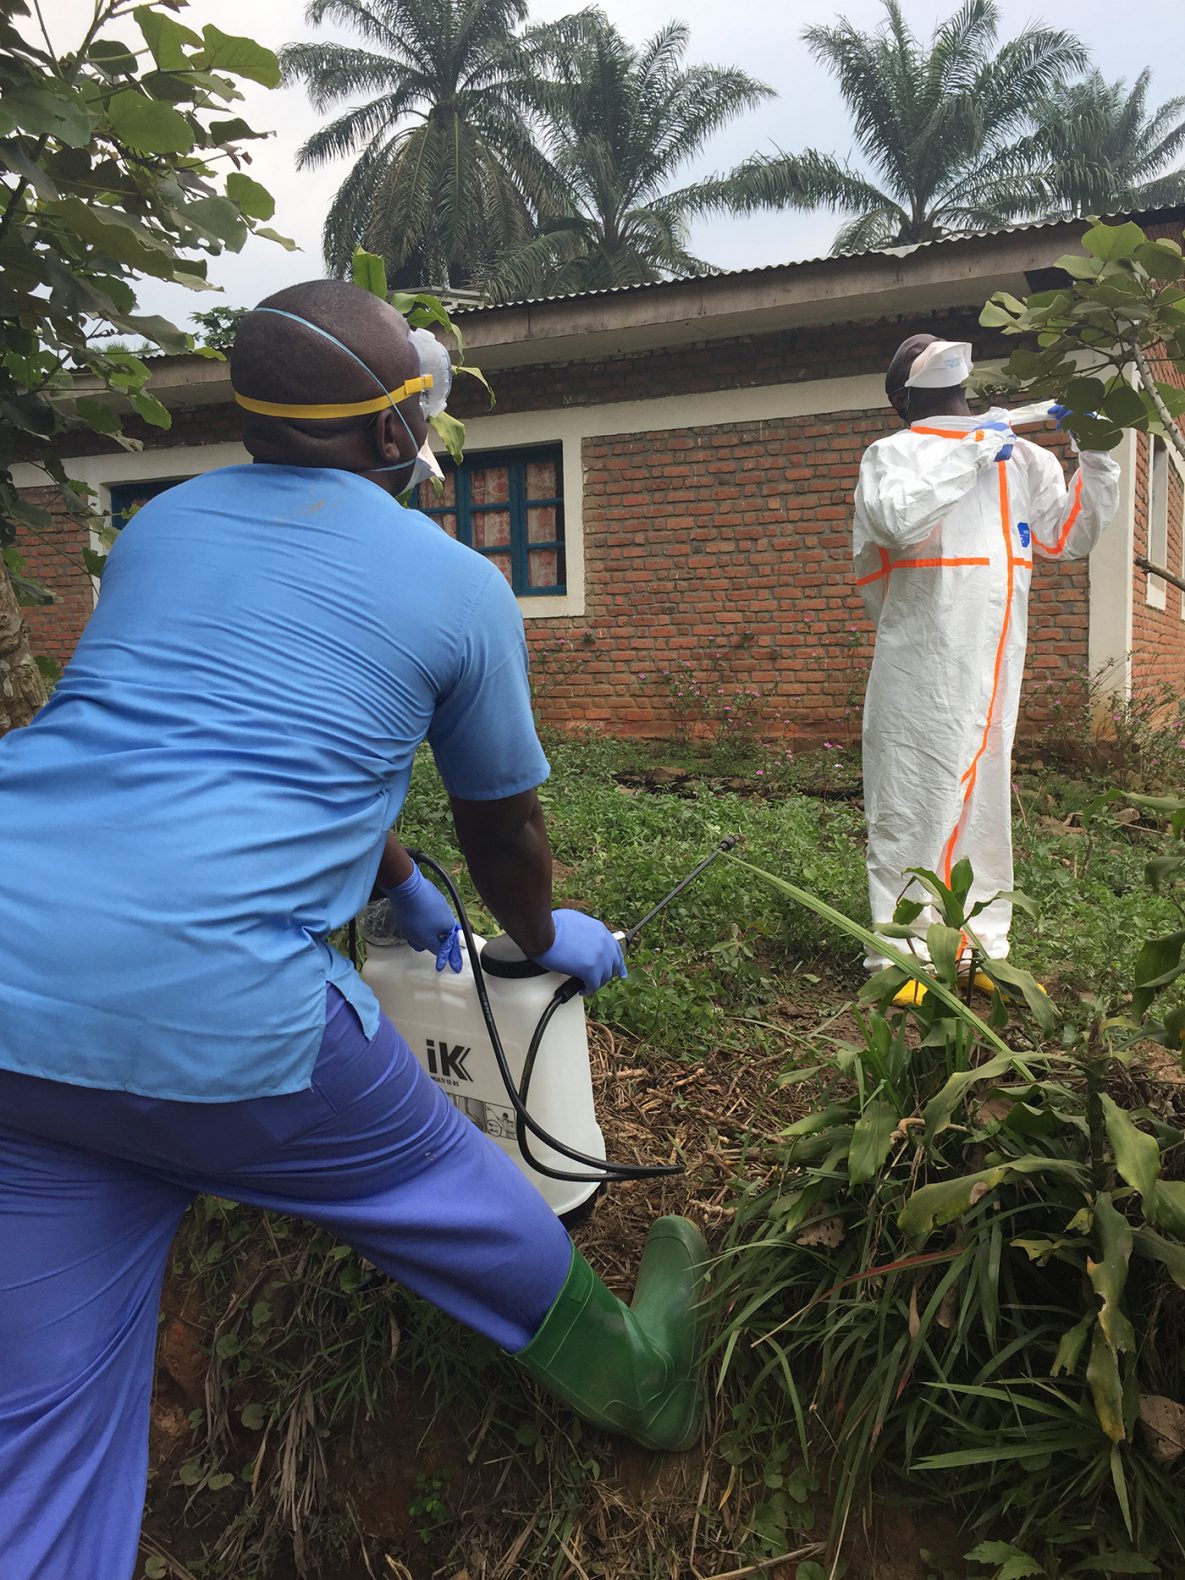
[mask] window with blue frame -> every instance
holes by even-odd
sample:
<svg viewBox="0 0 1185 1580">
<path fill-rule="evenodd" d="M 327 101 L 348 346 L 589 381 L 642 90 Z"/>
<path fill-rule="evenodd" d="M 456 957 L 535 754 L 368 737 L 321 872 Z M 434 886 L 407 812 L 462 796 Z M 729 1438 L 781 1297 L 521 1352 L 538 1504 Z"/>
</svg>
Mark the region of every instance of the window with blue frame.
<svg viewBox="0 0 1185 1580">
<path fill-rule="evenodd" d="M 515 593 L 523 597 L 563 594 L 566 590 L 562 492 L 562 452 L 560 446 L 493 452 L 476 452 L 466 457 L 459 467 L 440 457 L 446 478 L 439 492 L 431 482 L 420 486 L 416 505 L 455 537 L 492 560 L 504 572 Z"/>
<path fill-rule="evenodd" d="M 109 489 L 111 522 L 113 528 L 118 531 L 122 529 L 133 514 L 144 504 L 186 478 L 171 478 L 111 485 Z"/>
</svg>

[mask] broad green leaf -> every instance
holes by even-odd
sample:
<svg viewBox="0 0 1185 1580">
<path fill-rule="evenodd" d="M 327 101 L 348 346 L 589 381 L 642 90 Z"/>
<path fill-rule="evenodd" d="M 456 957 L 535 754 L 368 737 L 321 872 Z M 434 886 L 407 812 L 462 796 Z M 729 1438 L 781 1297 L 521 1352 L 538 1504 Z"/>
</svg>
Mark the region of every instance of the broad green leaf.
<svg viewBox="0 0 1185 1580">
<path fill-rule="evenodd" d="M 1051 1375 L 1056 1377 L 1064 1373 L 1072 1374 L 1076 1371 L 1085 1343 L 1095 1327 L 1096 1318 L 1094 1313 L 1090 1312 L 1064 1334 L 1059 1344 L 1051 1370 Z"/>
<path fill-rule="evenodd" d="M 1108 1343 L 1101 1329 L 1096 1326 L 1093 1332 L 1090 1355 L 1087 1368 L 1087 1379 L 1099 1424 L 1113 1443 L 1123 1442 L 1127 1437 L 1123 1408 L 1123 1389 L 1117 1353 Z"/>
<path fill-rule="evenodd" d="M 1154 1191 L 1160 1175 L 1160 1149 L 1154 1138 L 1139 1130 L 1126 1110 L 1122 1109 L 1104 1092 L 1100 1097 L 1108 1137 L 1115 1155 L 1116 1168 L 1124 1181 L 1146 1197 Z"/>
<path fill-rule="evenodd" d="M 998 304 L 998 292 L 980 309 L 979 322 L 981 326 L 989 328 L 1001 328 L 1011 325 L 1014 321 L 1015 315 Z"/>
<path fill-rule="evenodd" d="M 1133 1252 L 1147 1259 L 1160 1262 L 1173 1280 L 1180 1288 L 1185 1289 L 1185 1245 L 1166 1239 L 1147 1226 L 1138 1226 L 1133 1229 Z"/>
<path fill-rule="evenodd" d="M 1018 1159 L 951 1180 L 943 1180 L 922 1187 L 911 1196 L 898 1218 L 898 1225 L 904 1234 L 924 1238 L 936 1227 L 949 1222 L 960 1216 L 1011 1174 L 1059 1173 L 1080 1176 L 1083 1172 L 1078 1166 L 1063 1160 L 1032 1157 Z"/>
<path fill-rule="evenodd" d="M 119 433 L 121 426 L 119 415 L 109 406 L 91 397 L 81 397 L 74 404 L 74 408 L 79 418 L 95 431 L 107 435 L 113 435 Z"/>
<path fill-rule="evenodd" d="M 87 573 L 97 579 L 101 579 L 106 563 L 107 555 L 86 545 L 81 551 L 81 558 Z"/>
<path fill-rule="evenodd" d="M 204 1480 L 205 1472 L 201 1464 L 197 1461 L 192 1460 L 183 1464 L 178 1471 L 178 1479 L 183 1486 L 195 1486 Z"/>
<path fill-rule="evenodd" d="M 1137 957 L 1133 973 L 1136 988 L 1132 996 L 1132 1011 L 1137 1020 L 1142 1018 L 1159 991 L 1173 982 L 1182 972 L 1181 958 L 1185 943 L 1185 931 L 1179 931 L 1164 937 L 1146 940 Z"/>
<path fill-rule="evenodd" d="M 1105 387 L 1102 381 L 1096 378 L 1075 378 L 1067 385 L 1064 396 L 1064 402 L 1073 412 L 1081 414 L 1096 411 L 1104 398 Z"/>
<path fill-rule="evenodd" d="M 1147 242 L 1136 249 L 1134 258 L 1148 274 L 1157 280 L 1170 281 L 1179 279 L 1185 267 L 1180 246 L 1167 238 Z"/>
<path fill-rule="evenodd" d="M 465 424 L 445 411 L 436 414 L 429 419 L 430 426 L 441 438 L 454 462 L 459 464 L 463 457 L 464 449 Z"/>
<path fill-rule="evenodd" d="M 233 171 L 226 178 L 226 196 L 249 218 L 267 220 L 273 217 L 275 210 L 275 200 L 265 187 L 239 172 Z"/>
<path fill-rule="evenodd" d="M 923 1111 L 926 1127 L 926 1139 L 929 1144 L 950 1124 L 952 1115 L 972 1085 L 985 1080 L 992 1081 L 1014 1070 L 1015 1062 L 1011 1056 L 999 1056 L 973 1069 L 956 1072 L 932 1098 Z"/>
<path fill-rule="evenodd" d="M 383 258 L 358 247 L 353 254 L 352 265 L 352 279 L 354 284 L 360 288 L 385 299 L 387 295 L 387 277 Z"/>
<path fill-rule="evenodd" d="M 1097 262 L 1081 253 L 1065 254 L 1055 260 L 1053 267 L 1059 269 L 1077 279 L 1095 279 L 1098 273 L 1098 266 Z"/>
<path fill-rule="evenodd" d="M 1082 245 L 1089 254 L 1108 262 L 1135 257 L 1139 248 L 1147 244 L 1148 239 L 1143 230 L 1132 221 L 1117 225 L 1097 224 L 1088 229 L 1082 239 Z"/>
<path fill-rule="evenodd" d="M 4 89 L 0 115 L 12 127 L 17 127 L 34 135 L 52 137 L 72 148 L 84 148 L 90 143 L 94 128 L 93 116 L 79 95 L 65 84 L 46 77 L 36 85 L 28 84 Z"/>
<path fill-rule="evenodd" d="M 1185 1239 L 1185 1182 L 1158 1179 L 1153 1190 L 1144 1203 L 1146 1215 L 1151 1222 L 1180 1238 Z"/>
<path fill-rule="evenodd" d="M 293 239 L 283 235 L 269 227 L 261 227 L 254 230 L 255 235 L 274 242 L 280 245 L 287 251 L 299 250 L 297 244 Z"/>
<path fill-rule="evenodd" d="M 1014 966 L 1007 959 L 985 959 L 980 962 L 981 968 L 1002 991 L 1006 990 L 1009 997 L 1021 997 L 1043 1031 L 1050 1032 L 1055 1028 L 1060 1018 L 1059 1012 L 1046 992 L 1040 987 L 1031 973 Z"/>
<path fill-rule="evenodd" d="M 1121 426 L 1128 426 L 1146 417 L 1149 413 L 1145 398 L 1142 394 L 1125 383 L 1120 383 L 1104 397 L 1101 407 L 1102 413 L 1113 422 Z"/>
<path fill-rule="evenodd" d="M 960 931 L 940 923 L 932 923 L 927 930 L 927 947 L 933 965 L 943 980 L 952 985 L 957 983 L 958 961 L 962 946 L 962 935 Z"/>
<path fill-rule="evenodd" d="M 249 231 L 234 202 L 228 197 L 206 196 L 188 203 L 178 212 L 183 221 L 201 234 L 222 241 L 233 251 L 241 250 Z"/>
<path fill-rule="evenodd" d="M 887 1101 L 877 1099 L 867 1104 L 854 1125 L 848 1155 L 848 1171 L 850 1184 L 863 1184 L 873 1179 L 887 1157 L 899 1117 L 896 1107 Z"/>
<path fill-rule="evenodd" d="M 131 393 L 130 397 L 131 403 L 141 418 L 150 425 L 163 429 L 171 428 L 172 419 L 168 409 L 154 396 L 145 390 L 138 390 Z"/>
<path fill-rule="evenodd" d="M 109 75 L 132 75 L 138 71 L 138 62 L 135 53 L 119 40 L 97 39 L 91 44 L 89 58 L 98 65 L 103 72 Z"/>
<path fill-rule="evenodd" d="M 109 121 L 117 137 L 130 148 L 140 153 L 187 153 L 193 149 L 195 140 L 193 130 L 184 116 L 168 104 L 149 98 L 135 90 L 127 89 L 114 95 L 108 105 Z"/>
<path fill-rule="evenodd" d="M 204 49 L 193 63 L 200 69 L 226 72 L 255 81 L 270 89 L 279 85 L 281 74 L 277 58 L 273 52 L 249 38 L 227 35 L 211 23 L 203 28 Z"/>
<path fill-rule="evenodd" d="M 185 70 L 190 63 L 184 46 L 199 46 L 202 38 L 178 22 L 161 7 L 150 5 L 136 7 L 133 13 L 158 68 L 166 72 Z"/>
</svg>

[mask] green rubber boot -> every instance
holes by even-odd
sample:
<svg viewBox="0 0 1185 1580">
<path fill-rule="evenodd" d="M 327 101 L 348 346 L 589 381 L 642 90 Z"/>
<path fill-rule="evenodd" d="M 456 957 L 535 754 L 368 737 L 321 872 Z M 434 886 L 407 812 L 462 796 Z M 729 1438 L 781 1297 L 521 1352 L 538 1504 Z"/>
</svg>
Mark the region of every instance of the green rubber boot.
<svg viewBox="0 0 1185 1580">
<path fill-rule="evenodd" d="M 702 1234 L 685 1217 L 669 1216 L 657 1220 L 650 1230 L 640 1264 L 632 1304 L 628 1307 L 610 1292 L 575 1248 L 568 1277 L 534 1338 L 515 1358 L 532 1378 L 590 1422 L 654 1449 L 681 1451 L 690 1448 L 700 1432 L 703 1408 L 700 1374 L 704 1340 L 702 1307 L 708 1250 Z"/>
</svg>

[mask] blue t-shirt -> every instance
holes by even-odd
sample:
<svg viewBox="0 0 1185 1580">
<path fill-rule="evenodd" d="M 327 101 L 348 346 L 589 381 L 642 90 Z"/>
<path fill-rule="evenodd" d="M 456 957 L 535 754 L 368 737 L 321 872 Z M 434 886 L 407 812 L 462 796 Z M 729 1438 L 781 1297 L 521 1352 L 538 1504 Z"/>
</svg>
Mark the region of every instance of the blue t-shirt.
<svg viewBox="0 0 1185 1580">
<path fill-rule="evenodd" d="M 415 748 L 427 737 L 447 791 L 465 800 L 500 799 L 537 786 L 549 773 L 532 721 L 522 617 L 500 570 L 364 479 L 341 471 L 253 464 L 223 469 L 182 484 L 143 506 L 110 553 L 97 607 L 51 700 L 30 725 L 0 740 L 0 1067 L 79 1085 L 194 1101 L 225 1101 L 307 1088 L 322 1035 L 327 980 L 351 999 L 369 1033 L 379 1018 L 375 998 L 324 940 L 367 902 L 388 829 L 402 807 Z"/>
</svg>

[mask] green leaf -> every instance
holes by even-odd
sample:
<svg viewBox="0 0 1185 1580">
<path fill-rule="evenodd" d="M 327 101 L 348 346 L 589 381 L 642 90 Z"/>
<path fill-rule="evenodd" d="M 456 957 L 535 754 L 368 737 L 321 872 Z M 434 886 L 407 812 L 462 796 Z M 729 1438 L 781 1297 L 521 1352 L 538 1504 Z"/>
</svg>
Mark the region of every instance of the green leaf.
<svg viewBox="0 0 1185 1580">
<path fill-rule="evenodd" d="M 118 413 L 109 406 L 91 397 L 82 397 L 75 402 L 74 408 L 79 418 L 95 431 L 107 435 L 115 435 L 121 431 L 122 424 Z"/>
<path fill-rule="evenodd" d="M 199 69 L 229 72 L 233 75 L 247 78 L 270 88 L 278 86 L 281 76 L 279 63 L 273 52 L 249 38 L 227 35 L 211 23 L 203 27 L 204 50 L 193 62 Z"/>
<path fill-rule="evenodd" d="M 849 1181 L 853 1185 L 866 1183 L 874 1178 L 888 1154 L 899 1117 L 896 1107 L 888 1102 L 878 1099 L 867 1104 L 854 1125 L 848 1153 L 848 1167 Z"/>
<path fill-rule="evenodd" d="M 1099 271 L 1097 262 L 1081 253 L 1063 255 L 1056 260 L 1053 267 L 1059 269 L 1077 279 L 1095 279 Z"/>
<path fill-rule="evenodd" d="M 925 1238 L 934 1228 L 958 1218 L 1011 1174 L 1059 1173 L 1080 1176 L 1083 1172 L 1078 1166 L 1064 1160 L 1030 1157 L 1018 1159 L 950 1180 L 941 1180 L 922 1187 L 913 1194 L 898 1217 L 898 1226 L 907 1236 Z"/>
<path fill-rule="evenodd" d="M 1105 394 L 1105 387 L 1102 381 L 1096 378 L 1074 378 L 1068 385 L 1064 393 L 1064 402 L 1075 414 L 1083 414 L 1096 411 L 1102 402 Z"/>
<path fill-rule="evenodd" d="M 355 285 L 384 299 L 387 297 L 387 277 L 383 258 L 358 247 L 354 253 L 352 261 L 352 280 Z"/>
<path fill-rule="evenodd" d="M 1140 247 L 1147 244 L 1148 238 L 1138 225 L 1130 221 L 1119 225 L 1097 224 L 1091 227 L 1082 238 L 1082 246 L 1093 256 L 1108 262 L 1135 258 Z"/>
<path fill-rule="evenodd" d="M 1064 1373 L 1072 1374 L 1076 1371 L 1084 1346 L 1095 1325 L 1096 1318 L 1094 1312 L 1088 1312 L 1078 1323 L 1064 1334 L 1059 1344 L 1051 1369 L 1051 1375 L 1056 1377 Z"/>
<path fill-rule="evenodd" d="M 1168 239 L 1159 239 L 1147 242 L 1135 249 L 1134 257 L 1143 269 L 1155 280 L 1172 281 L 1180 278 L 1185 267 L 1180 246 Z"/>
<path fill-rule="evenodd" d="M 153 426 L 163 429 L 171 428 L 172 419 L 170 412 L 156 397 L 144 390 L 138 390 L 131 393 L 129 397 L 132 405 L 143 420 Z"/>
<path fill-rule="evenodd" d="M 228 197 L 206 196 L 185 204 L 178 212 L 183 221 L 205 236 L 221 240 L 233 251 L 241 250 L 249 231 L 235 203 Z"/>
<path fill-rule="evenodd" d="M 255 235 L 274 242 L 280 245 L 287 251 L 299 250 L 296 242 L 292 239 L 281 234 L 269 227 L 261 227 L 254 230 Z"/>
<path fill-rule="evenodd" d="M 1185 1289 L 1185 1245 L 1166 1239 L 1147 1226 L 1137 1226 L 1133 1231 L 1133 1252 L 1145 1258 L 1160 1262 L 1178 1287 Z"/>
<path fill-rule="evenodd" d="M 243 214 L 250 218 L 264 220 L 272 218 L 275 211 L 275 200 L 265 187 L 239 172 L 235 171 L 228 174 L 226 182 L 226 195 L 239 209 Z"/>
<path fill-rule="evenodd" d="M 49 655 L 35 655 L 35 661 L 36 665 L 44 680 L 48 683 L 54 683 L 61 678 L 62 668 L 58 661 Z"/>
<path fill-rule="evenodd" d="M 170 105 L 150 98 L 132 89 L 127 89 L 113 96 L 108 105 L 108 117 L 115 134 L 128 147 L 140 153 L 188 153 L 193 149 L 195 141 L 193 130 L 184 116 Z"/>
<path fill-rule="evenodd" d="M 7 124 L 34 135 L 54 138 L 72 148 L 84 148 L 90 143 L 94 128 L 92 114 L 75 90 L 50 78 L 44 78 L 36 85 L 28 84 L 4 89 L 0 117 Z"/>
<path fill-rule="evenodd" d="M 255 1431 L 262 1430 L 267 1421 L 267 1413 L 261 1404 L 253 1402 L 243 1407 L 240 1413 L 240 1420 L 245 1429 Z"/>
<path fill-rule="evenodd" d="M 1110 420 L 1120 426 L 1128 426 L 1147 417 L 1150 413 L 1149 406 L 1142 394 L 1125 383 L 1121 383 L 1107 393 L 1101 404 L 1101 411 Z"/>
<path fill-rule="evenodd" d="M 230 1472 L 221 1472 L 210 1475 L 207 1485 L 210 1490 L 215 1492 L 223 1490 L 232 1485 L 235 1480 L 234 1474 Z"/>
<path fill-rule="evenodd" d="M 145 5 L 135 8 L 133 13 L 146 43 L 159 69 L 168 72 L 184 70 L 191 65 L 184 46 L 199 46 L 202 42 L 199 36 L 178 22 L 161 7 Z"/>
<path fill-rule="evenodd" d="M 945 982 L 952 985 L 957 984 L 958 961 L 962 946 L 962 935 L 960 931 L 940 923 L 932 923 L 927 930 L 927 947 L 934 967 Z"/>
<path fill-rule="evenodd" d="M 458 464 L 462 461 L 464 452 L 465 424 L 444 410 L 428 419 L 430 425 L 443 441 L 453 461 Z"/>
<path fill-rule="evenodd" d="M 1160 1149 L 1154 1138 L 1139 1130 L 1125 1109 L 1121 1108 L 1104 1092 L 1099 1099 L 1103 1109 L 1107 1134 L 1115 1155 L 1116 1168 L 1124 1181 L 1146 1197 L 1153 1193 L 1160 1175 Z"/>
<path fill-rule="evenodd" d="M 1185 1238 L 1185 1182 L 1160 1180 L 1156 1182 L 1154 1189 L 1144 1203 L 1146 1215 L 1150 1221 L 1180 1238 Z"/>
<path fill-rule="evenodd" d="M 183 1464 L 178 1471 L 178 1479 L 182 1485 L 192 1487 L 197 1485 L 204 1479 L 205 1473 L 203 1466 L 197 1461 L 191 1460 Z"/>
<path fill-rule="evenodd" d="M 90 59 L 107 75 L 133 75 L 139 70 L 136 54 L 119 40 L 97 39 L 91 45 L 89 53 Z"/>
<path fill-rule="evenodd" d="M 1171 984 L 1182 972 L 1181 959 L 1185 943 L 1185 930 L 1159 938 L 1147 939 L 1136 958 L 1133 975 L 1136 988 L 1132 996 L 1132 1011 L 1137 1020 L 1142 1019 L 1153 1000 L 1162 988 Z"/>
<path fill-rule="evenodd" d="M 167 1580 L 168 1572 L 168 1565 L 165 1559 L 158 1554 L 150 1554 L 146 1559 L 144 1569 L 144 1580 Z"/>
<path fill-rule="evenodd" d="M 106 565 L 107 555 L 88 546 L 84 546 L 81 550 L 81 558 L 86 571 L 95 578 L 101 578 Z"/>
</svg>

